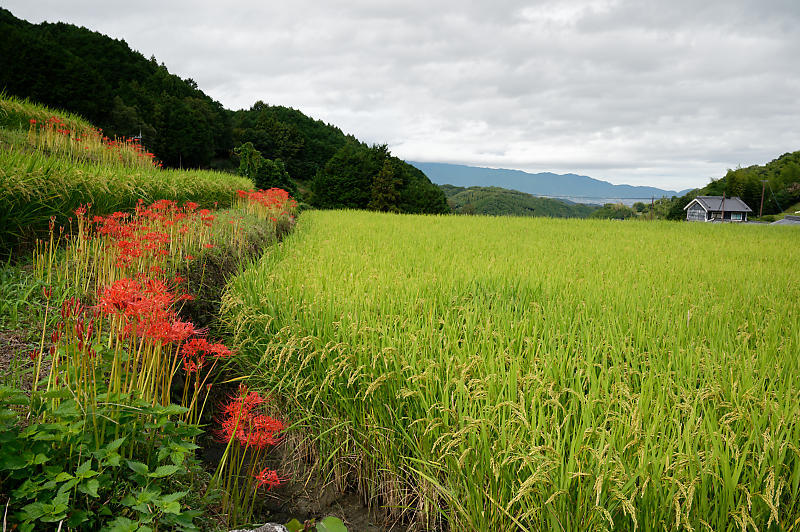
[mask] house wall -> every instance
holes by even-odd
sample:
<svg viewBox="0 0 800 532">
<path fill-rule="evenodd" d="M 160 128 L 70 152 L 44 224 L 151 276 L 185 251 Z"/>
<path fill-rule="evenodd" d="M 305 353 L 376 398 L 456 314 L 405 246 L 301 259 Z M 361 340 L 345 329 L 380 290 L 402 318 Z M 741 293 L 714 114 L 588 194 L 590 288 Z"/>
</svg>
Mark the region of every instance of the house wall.
<svg viewBox="0 0 800 532">
<path fill-rule="evenodd" d="M 706 211 L 699 205 L 696 203 L 687 208 L 687 221 L 706 221 Z"/>
<path fill-rule="evenodd" d="M 724 211 L 724 221 L 731 221 L 735 222 L 747 220 L 747 212 L 731 211 Z M 722 212 L 718 211 L 711 211 L 711 219 L 718 220 L 722 219 Z M 741 218 L 736 220 L 732 219 L 734 213 L 741 216 Z"/>
</svg>

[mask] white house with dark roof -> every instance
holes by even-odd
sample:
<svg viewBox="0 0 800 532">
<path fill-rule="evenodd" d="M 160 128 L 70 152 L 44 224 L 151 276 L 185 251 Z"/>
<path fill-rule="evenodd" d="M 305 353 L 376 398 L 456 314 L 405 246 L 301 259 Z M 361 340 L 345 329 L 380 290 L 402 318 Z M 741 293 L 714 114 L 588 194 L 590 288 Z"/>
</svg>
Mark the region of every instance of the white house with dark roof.
<svg viewBox="0 0 800 532">
<path fill-rule="evenodd" d="M 699 196 L 694 199 L 685 207 L 687 221 L 712 221 L 743 222 L 747 221 L 747 214 L 753 212 L 738 196 L 729 197 L 717 196 Z"/>
</svg>

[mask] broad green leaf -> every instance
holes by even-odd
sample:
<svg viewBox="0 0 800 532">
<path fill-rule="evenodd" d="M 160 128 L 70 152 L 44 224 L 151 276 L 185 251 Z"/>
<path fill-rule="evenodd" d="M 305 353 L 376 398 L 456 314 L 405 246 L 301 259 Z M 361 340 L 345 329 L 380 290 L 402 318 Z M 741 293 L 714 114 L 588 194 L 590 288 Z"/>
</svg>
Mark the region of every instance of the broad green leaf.
<svg viewBox="0 0 800 532">
<path fill-rule="evenodd" d="M 172 475 L 179 471 L 181 468 L 175 465 L 162 465 L 157 467 L 155 471 L 149 474 L 150 477 L 155 478 L 161 478 Z"/>
<path fill-rule="evenodd" d="M 149 473 L 149 469 L 147 465 L 140 462 L 134 461 L 127 461 L 127 466 L 135 472 L 142 475 L 146 475 Z"/>
<path fill-rule="evenodd" d="M 64 401 L 55 409 L 54 414 L 58 417 L 62 417 L 66 418 L 80 414 L 80 411 L 77 404 L 74 399 L 69 399 Z"/>
<path fill-rule="evenodd" d="M 86 493 L 95 498 L 99 497 L 98 491 L 100 484 L 97 479 L 90 479 L 86 484 L 85 489 L 85 493 Z"/>
<path fill-rule="evenodd" d="M 46 399 L 69 399 L 73 397 L 72 392 L 68 389 L 64 388 L 60 388 L 45 392 L 42 396 Z"/>
<path fill-rule="evenodd" d="M 170 502 L 177 501 L 186 496 L 190 492 L 186 491 L 182 491 L 180 492 L 176 492 L 164 495 L 161 498 L 162 501 Z"/>
<path fill-rule="evenodd" d="M 297 519 L 293 519 L 284 525 L 287 529 L 290 532 L 300 532 L 304 530 L 304 526 Z"/>
<path fill-rule="evenodd" d="M 171 514 L 176 514 L 180 513 L 181 507 L 179 502 L 171 501 L 173 502 L 167 502 L 161 505 L 161 508 L 164 513 Z"/>
<path fill-rule="evenodd" d="M 42 453 L 37 453 L 32 461 L 32 465 L 40 465 L 46 463 L 51 458 L 46 455 Z"/>
<path fill-rule="evenodd" d="M 117 439 L 116 439 L 105 446 L 104 449 L 109 453 L 113 452 L 120 448 L 121 445 L 125 442 L 126 438 L 127 437 L 122 437 Z"/>
<path fill-rule="evenodd" d="M 49 509 L 48 506 L 41 502 L 34 502 L 23 507 L 22 510 L 25 519 L 31 521 L 37 520 L 47 513 Z"/>
<path fill-rule="evenodd" d="M 110 523 L 108 527 L 105 529 L 105 532 L 135 532 L 139 527 L 139 523 L 125 517 L 120 516 Z"/>
<path fill-rule="evenodd" d="M 318 532 L 348 532 L 347 529 L 341 519 L 329 516 L 324 518 L 316 524 L 316 528 Z"/>
<path fill-rule="evenodd" d="M 188 412 L 188 408 L 175 404 L 170 404 L 166 406 L 154 407 L 154 413 L 159 415 L 163 415 L 170 416 L 183 414 Z"/>
<path fill-rule="evenodd" d="M 18 455 L 0 455 L 0 472 L 5 470 L 10 471 L 22 469 L 28 465 L 26 460 Z"/>
<path fill-rule="evenodd" d="M 86 461 L 85 461 L 79 465 L 79 466 L 76 470 L 76 471 L 75 475 L 81 477 L 85 475 L 90 471 L 92 460 L 90 459 Z"/>
<path fill-rule="evenodd" d="M 66 522 L 67 526 L 73 528 L 78 527 L 82 523 L 88 520 L 88 512 L 81 510 L 75 510 L 73 509 L 70 514 Z"/>
<path fill-rule="evenodd" d="M 159 450 L 157 457 L 157 461 L 160 462 L 164 460 L 170 454 L 170 450 L 169 447 L 161 447 Z"/>
</svg>

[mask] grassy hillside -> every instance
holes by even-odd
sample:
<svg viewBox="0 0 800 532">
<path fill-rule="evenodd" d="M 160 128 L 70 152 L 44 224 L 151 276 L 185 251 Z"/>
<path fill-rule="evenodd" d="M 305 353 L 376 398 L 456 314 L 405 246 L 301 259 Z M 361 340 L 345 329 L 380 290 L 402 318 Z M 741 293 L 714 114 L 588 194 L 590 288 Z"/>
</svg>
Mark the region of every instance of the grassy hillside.
<svg viewBox="0 0 800 532">
<path fill-rule="evenodd" d="M 788 530 L 800 519 L 800 358 L 799 269 L 788 250 L 797 244 L 794 230 L 765 226 L 671 224 L 622 224 L 609 221 L 473 217 L 430 217 L 320 211 L 304 213 L 292 238 L 232 282 L 226 313 L 236 328 L 240 363 L 266 388 L 285 398 L 316 443 L 320 466 L 337 485 L 358 485 L 365 497 L 401 518 L 421 520 L 423 529 L 472 530 L 739 530 L 746 523 L 760 530 Z"/>
<path fill-rule="evenodd" d="M 463 214 L 525 216 L 538 216 L 568 218 L 586 218 L 598 207 L 539 197 L 522 192 L 496 187 L 459 187 L 451 185 L 439 185 L 446 195 L 448 203 L 453 211 L 458 214 Z"/>
<path fill-rule="evenodd" d="M 205 207 L 231 205 L 238 189 L 250 189 L 254 186 L 250 180 L 234 175 L 210 171 L 162 169 L 153 157 L 136 143 L 125 139 L 112 140 L 105 137 L 89 123 L 78 116 L 57 111 L 12 97 L 0 97 L 0 215 L 0 248 L 6 251 L 23 237 L 47 229 L 51 217 L 58 225 L 65 225 L 80 205 L 92 204 L 92 211 L 97 214 L 132 210 L 139 200 L 150 202 L 160 199 L 196 202 Z"/>
</svg>

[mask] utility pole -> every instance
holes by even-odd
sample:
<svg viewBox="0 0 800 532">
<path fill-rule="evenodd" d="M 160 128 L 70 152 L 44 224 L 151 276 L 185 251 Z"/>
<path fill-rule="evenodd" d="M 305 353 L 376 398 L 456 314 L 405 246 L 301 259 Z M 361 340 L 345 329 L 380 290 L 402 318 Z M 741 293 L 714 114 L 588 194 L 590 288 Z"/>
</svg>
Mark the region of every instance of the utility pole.
<svg viewBox="0 0 800 532">
<path fill-rule="evenodd" d="M 724 222 L 724 212 L 725 192 L 723 192 L 721 207 L 721 221 Z"/>
<path fill-rule="evenodd" d="M 650 219 L 653 220 L 654 216 L 654 196 L 651 196 L 651 204 Z"/>
<path fill-rule="evenodd" d="M 761 218 L 763 210 L 763 205 L 765 190 L 765 188 L 767 180 L 763 179 L 762 180 L 762 190 L 760 206 L 759 213 L 759 218 Z"/>
</svg>

